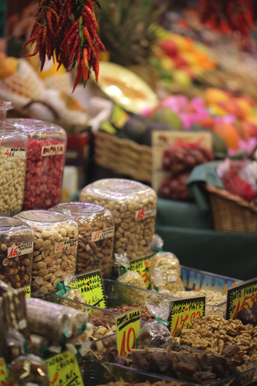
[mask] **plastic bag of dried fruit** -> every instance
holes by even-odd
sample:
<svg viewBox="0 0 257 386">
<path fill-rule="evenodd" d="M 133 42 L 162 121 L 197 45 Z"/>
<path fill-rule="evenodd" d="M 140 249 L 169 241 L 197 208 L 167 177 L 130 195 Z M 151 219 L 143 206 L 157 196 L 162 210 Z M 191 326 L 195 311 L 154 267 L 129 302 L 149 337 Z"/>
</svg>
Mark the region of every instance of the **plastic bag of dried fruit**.
<svg viewBox="0 0 257 386">
<path fill-rule="evenodd" d="M 155 321 L 151 322 L 147 322 L 142 325 L 141 329 L 136 342 L 136 348 L 154 347 L 165 348 L 172 344 L 173 340 L 169 330 L 169 323 L 167 320 L 169 316 L 171 308 L 171 302 L 163 300 L 159 305 L 147 304 L 146 306 L 152 315 L 156 317 Z"/>
<path fill-rule="evenodd" d="M 179 261 L 175 255 L 169 252 L 158 252 L 154 257 L 150 259 L 149 264 L 149 268 L 151 284 L 151 288 L 159 292 L 166 290 L 173 292 L 179 291 L 180 290 L 184 290 L 184 286 L 180 277 L 181 270 L 180 269 L 180 265 Z"/>
<path fill-rule="evenodd" d="M 120 266 L 120 275 L 118 279 L 119 282 L 135 287 L 138 287 L 144 290 L 148 290 L 147 289 L 146 285 L 140 273 L 128 270 L 127 269 L 129 265 L 129 260 L 126 255 L 126 253 L 122 254 L 115 254 L 115 263 Z M 123 295 L 128 305 L 129 304 L 136 303 L 140 306 L 145 304 L 148 295 L 146 291 L 138 290 L 134 288 L 124 287 Z"/>
<path fill-rule="evenodd" d="M 40 358 L 32 354 L 25 356 L 20 356 L 13 360 L 9 366 L 9 377 L 10 385 L 29 385 L 48 386 L 50 385 L 50 381 L 48 375 L 48 370 L 46 365 L 44 361 Z"/>
</svg>

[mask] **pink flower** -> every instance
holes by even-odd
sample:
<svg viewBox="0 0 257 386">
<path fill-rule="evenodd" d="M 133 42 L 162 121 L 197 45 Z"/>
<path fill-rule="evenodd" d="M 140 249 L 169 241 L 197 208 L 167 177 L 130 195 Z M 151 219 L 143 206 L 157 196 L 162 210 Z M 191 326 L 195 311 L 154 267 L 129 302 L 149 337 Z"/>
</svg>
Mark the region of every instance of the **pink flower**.
<svg viewBox="0 0 257 386">
<path fill-rule="evenodd" d="M 230 124 L 234 124 L 236 120 L 236 117 L 232 114 L 228 114 L 228 115 L 217 117 L 219 116 L 214 117 L 214 121 L 217 123 L 221 123 L 222 122 Z"/>
<path fill-rule="evenodd" d="M 257 138 L 253 137 L 252 137 L 247 140 L 249 141 L 244 141 L 243 139 L 239 139 L 238 146 L 239 144 L 239 148 L 236 150 L 232 149 L 228 149 L 228 154 L 231 156 L 239 153 L 243 151 L 245 151 L 247 154 L 248 155 L 252 153 L 256 147 L 257 145 Z"/>
</svg>

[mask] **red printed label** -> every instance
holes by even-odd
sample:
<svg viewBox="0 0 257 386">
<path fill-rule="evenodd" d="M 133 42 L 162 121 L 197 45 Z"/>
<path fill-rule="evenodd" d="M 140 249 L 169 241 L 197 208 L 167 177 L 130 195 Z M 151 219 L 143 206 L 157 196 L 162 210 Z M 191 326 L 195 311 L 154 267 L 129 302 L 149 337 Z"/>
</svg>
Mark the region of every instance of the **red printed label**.
<svg viewBox="0 0 257 386">
<path fill-rule="evenodd" d="M 23 254 L 28 254 L 33 252 L 33 242 L 29 242 L 31 243 L 28 243 L 21 245 L 18 246 L 14 245 L 8 248 L 7 252 L 7 256 L 8 258 L 12 258 L 18 256 L 25 255 Z"/>
<path fill-rule="evenodd" d="M 61 145 L 57 145 L 43 146 L 41 150 L 41 156 L 47 156 L 60 155 L 64 154 L 64 146 L 63 144 Z"/>
<path fill-rule="evenodd" d="M 54 253 L 57 253 L 68 250 L 72 250 L 77 249 L 78 243 L 78 239 L 76 239 L 72 240 L 58 243 L 55 243 L 55 246 Z"/>
<path fill-rule="evenodd" d="M 142 209 L 140 210 L 135 212 L 135 221 L 136 221 L 156 216 L 156 207 L 147 209 Z"/>
<path fill-rule="evenodd" d="M 91 241 L 94 242 L 105 239 L 111 237 L 113 237 L 114 233 L 114 227 L 111 227 L 106 229 L 93 232 L 92 231 L 91 237 Z"/>
<path fill-rule="evenodd" d="M 19 159 L 25 159 L 26 157 L 26 149 L 24 148 L 5 148 L 4 150 L 4 154 L 6 158 L 10 159 L 14 158 Z"/>
</svg>

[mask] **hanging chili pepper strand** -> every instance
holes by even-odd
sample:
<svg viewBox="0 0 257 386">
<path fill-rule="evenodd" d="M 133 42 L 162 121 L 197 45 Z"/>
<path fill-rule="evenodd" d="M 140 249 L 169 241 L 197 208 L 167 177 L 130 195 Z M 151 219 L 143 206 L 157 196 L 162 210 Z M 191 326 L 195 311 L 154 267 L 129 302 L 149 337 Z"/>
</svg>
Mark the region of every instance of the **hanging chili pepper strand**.
<svg viewBox="0 0 257 386">
<path fill-rule="evenodd" d="M 199 0 L 199 7 L 203 22 L 206 23 L 215 29 L 223 31 L 223 30 L 228 31 L 235 31 L 240 33 L 242 37 L 248 39 L 251 31 L 256 29 L 254 22 L 253 4 L 253 0 Z"/>
<path fill-rule="evenodd" d="M 73 92 L 82 76 L 84 85 L 90 76 L 90 68 L 94 69 L 96 80 L 98 79 L 99 69 L 99 53 L 98 55 L 99 45 L 104 50 L 106 50 L 98 35 L 99 28 L 95 16 L 96 5 L 100 6 L 99 2 L 94 0 L 37 0 L 38 4 L 38 10 L 35 16 L 35 23 L 32 29 L 31 35 L 23 47 L 23 49 L 29 44 L 36 44 L 34 52 L 26 56 L 33 56 L 38 54 L 41 62 L 41 70 L 43 69 L 46 57 L 55 60 L 58 64 L 58 69 L 62 64 L 68 71 L 76 65 L 77 67 L 77 74 L 74 85 Z"/>
</svg>

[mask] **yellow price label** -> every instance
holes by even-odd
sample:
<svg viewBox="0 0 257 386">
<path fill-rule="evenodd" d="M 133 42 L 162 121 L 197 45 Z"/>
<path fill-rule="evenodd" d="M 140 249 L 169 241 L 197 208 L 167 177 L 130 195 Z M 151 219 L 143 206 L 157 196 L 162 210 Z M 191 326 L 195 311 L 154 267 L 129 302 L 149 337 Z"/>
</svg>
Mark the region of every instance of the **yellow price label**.
<svg viewBox="0 0 257 386">
<path fill-rule="evenodd" d="M 9 384 L 8 377 L 8 372 L 5 361 L 4 359 L 0 357 L 0 385 L 3 386 L 7 386 Z"/>
<path fill-rule="evenodd" d="M 96 270 L 81 275 L 77 275 L 75 279 L 67 285 L 71 289 L 78 289 L 84 297 L 86 304 L 102 308 L 106 308 L 106 302 L 101 272 L 100 270 Z"/>
<path fill-rule="evenodd" d="M 198 316 L 201 317 L 205 315 L 205 311 L 206 297 L 199 297 L 197 298 L 193 298 L 183 299 L 172 302 L 172 308 L 169 317 L 168 321 L 170 322 L 170 331 L 173 337 L 177 336 L 180 329 L 187 326 L 192 320 Z"/>
<path fill-rule="evenodd" d="M 72 354 L 68 351 L 57 355 L 45 361 L 47 365 L 49 374 L 50 382 L 51 386 L 82 386 L 84 385 L 79 368 L 76 357 L 76 355 Z"/>
<path fill-rule="evenodd" d="M 257 279 L 255 278 L 248 281 L 241 285 L 235 286 L 232 288 L 227 290 L 227 306 L 226 319 L 235 319 L 239 311 L 243 309 L 251 309 L 255 301 L 257 301 Z"/>
<path fill-rule="evenodd" d="M 140 323 L 141 313 L 140 309 L 137 309 L 127 312 L 116 318 L 116 324 L 117 346 L 118 354 L 119 356 L 127 354 L 135 347 L 135 342 L 140 330 Z"/>
<path fill-rule="evenodd" d="M 23 288 L 23 289 L 26 293 L 25 297 L 30 298 L 31 296 L 31 286 L 27 286 Z"/>
<path fill-rule="evenodd" d="M 140 273 L 145 283 L 147 288 L 151 287 L 150 286 L 150 273 L 148 268 L 149 262 L 150 257 L 145 257 L 147 258 L 142 258 L 135 260 L 132 261 L 127 269 L 133 271 Z"/>
</svg>

